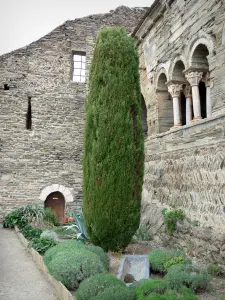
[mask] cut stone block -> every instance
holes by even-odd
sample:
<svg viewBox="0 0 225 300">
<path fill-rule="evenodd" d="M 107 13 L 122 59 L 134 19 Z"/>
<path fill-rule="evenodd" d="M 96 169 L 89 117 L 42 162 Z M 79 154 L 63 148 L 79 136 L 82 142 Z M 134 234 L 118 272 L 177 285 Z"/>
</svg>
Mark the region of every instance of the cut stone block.
<svg viewBox="0 0 225 300">
<path fill-rule="evenodd" d="M 126 282 L 126 283 L 130 283 L 141 280 L 142 279 L 149 279 L 150 273 L 150 269 L 149 260 L 147 255 L 127 255 L 121 260 L 120 265 L 118 271 L 117 278 L 118 278 Z"/>
</svg>

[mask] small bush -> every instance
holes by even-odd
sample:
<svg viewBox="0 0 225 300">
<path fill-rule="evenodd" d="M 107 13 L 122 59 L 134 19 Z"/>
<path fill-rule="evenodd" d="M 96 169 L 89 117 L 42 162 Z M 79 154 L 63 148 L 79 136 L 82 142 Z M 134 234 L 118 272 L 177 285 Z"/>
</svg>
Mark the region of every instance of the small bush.
<svg viewBox="0 0 225 300">
<path fill-rule="evenodd" d="M 66 228 L 63 226 L 62 228 L 61 226 L 59 227 L 54 229 L 54 231 L 57 235 L 59 237 L 62 239 L 74 239 L 77 233 L 77 232 L 76 228 Z"/>
<path fill-rule="evenodd" d="M 175 232 L 176 226 L 177 221 L 182 220 L 184 219 L 185 215 L 183 211 L 181 210 L 168 211 L 166 208 L 162 210 L 162 213 L 164 221 L 167 226 L 168 231 L 171 233 Z"/>
<path fill-rule="evenodd" d="M 196 269 L 191 265 L 183 264 L 179 264 L 171 267 L 165 277 L 165 281 L 166 281 L 171 289 L 176 289 L 178 290 L 183 287 L 186 286 L 196 291 L 199 290 L 203 290 L 207 289 L 208 286 L 211 279 L 211 276 L 206 272 L 208 271 L 202 270 L 200 271 Z"/>
<path fill-rule="evenodd" d="M 141 224 L 136 232 L 132 238 L 132 242 L 135 242 L 133 243 L 140 241 L 148 241 L 150 240 L 150 236 L 149 231 L 146 224 Z"/>
<path fill-rule="evenodd" d="M 56 241 L 57 239 L 57 235 L 54 231 L 50 230 L 46 230 L 42 232 L 40 237 L 43 238 L 51 239 L 52 240 Z"/>
<path fill-rule="evenodd" d="M 30 225 L 29 224 L 27 225 L 20 230 L 20 231 L 24 236 L 26 239 L 31 240 L 36 238 L 40 238 L 41 232 L 42 234 L 42 229 L 38 228 L 34 228 Z"/>
<path fill-rule="evenodd" d="M 82 249 L 86 246 L 81 243 L 81 242 L 70 240 L 72 241 L 67 241 L 61 242 L 54 247 L 53 247 L 46 252 L 44 256 L 44 263 L 45 263 L 47 267 L 48 265 L 56 255 L 56 254 L 61 252 L 65 253 L 75 249 Z"/>
<path fill-rule="evenodd" d="M 3 226 L 5 227 L 14 228 L 16 225 L 18 228 L 22 228 L 28 224 L 28 220 L 26 216 L 24 216 L 22 207 L 14 210 L 8 214 L 6 216 L 3 221 Z"/>
<path fill-rule="evenodd" d="M 184 288 L 178 291 L 170 290 L 165 291 L 165 293 L 163 294 L 159 294 L 154 292 L 145 298 L 143 299 L 148 300 L 177 300 L 175 299 L 184 300 L 198 300 L 198 297 L 193 294 L 188 288 Z M 137 300 L 140 300 L 138 297 Z"/>
<path fill-rule="evenodd" d="M 158 294 L 164 294 L 168 287 L 168 285 L 165 281 L 161 280 L 149 280 L 145 282 L 137 289 L 136 293 L 137 297 L 138 300 L 145 300 L 150 294 L 154 292 Z"/>
<path fill-rule="evenodd" d="M 63 251 L 56 253 L 55 255 L 47 265 L 49 273 L 56 279 L 62 282 L 68 289 L 73 290 L 77 289 L 82 281 L 87 278 L 98 273 L 104 273 L 105 269 L 99 257 L 95 254 L 89 251 L 84 248 L 80 249 L 76 248 L 71 250 Z M 51 249 L 57 248 L 56 246 Z M 46 253 L 51 250 L 50 248 Z"/>
<path fill-rule="evenodd" d="M 89 299 L 91 300 L 136 300 L 135 291 L 134 289 L 129 289 L 129 288 L 116 285 L 117 286 L 114 286 L 104 290 L 103 292 L 92 298 Z"/>
<path fill-rule="evenodd" d="M 107 253 L 100 247 L 92 245 L 87 245 L 86 248 L 90 251 L 98 255 L 100 258 L 105 267 L 106 271 L 109 271 L 109 267 L 110 263 L 109 258 Z"/>
<path fill-rule="evenodd" d="M 173 258 L 168 261 L 164 264 L 164 268 L 165 272 L 168 272 L 169 268 L 174 265 L 179 264 L 183 264 L 185 261 L 184 256 L 177 256 Z"/>
<path fill-rule="evenodd" d="M 46 223 L 53 226 L 59 226 L 60 224 L 59 220 L 55 213 L 54 212 L 51 208 L 46 208 L 44 211 L 44 218 L 43 218 Z"/>
<path fill-rule="evenodd" d="M 51 239 L 45 238 L 34 238 L 29 242 L 28 246 L 34 248 L 39 254 L 44 255 L 46 251 L 52 247 L 54 247 L 57 243 L 57 242 Z"/>
<path fill-rule="evenodd" d="M 84 280 L 80 285 L 78 290 L 75 294 L 76 298 L 79 300 L 87 300 L 91 299 L 96 296 L 100 293 L 104 292 L 105 289 L 110 288 L 116 286 L 120 286 L 124 287 L 126 286 L 124 282 L 115 277 L 114 275 L 110 274 L 97 274 L 89 278 Z"/>
<path fill-rule="evenodd" d="M 150 252 L 148 256 L 149 256 L 150 265 L 153 272 L 165 273 L 166 271 L 165 267 L 166 263 L 172 259 L 173 259 L 176 257 L 183 257 L 184 259 L 184 252 L 180 250 L 167 250 L 155 249 Z"/>
<path fill-rule="evenodd" d="M 150 281 L 147 279 L 142 279 L 138 281 L 136 281 L 134 282 L 129 285 L 129 288 L 136 289 L 140 287 L 147 281 Z"/>
<path fill-rule="evenodd" d="M 207 267 L 207 271 L 210 275 L 215 276 L 219 276 L 221 274 L 222 270 L 221 266 L 219 264 L 215 263 L 210 263 Z"/>
</svg>

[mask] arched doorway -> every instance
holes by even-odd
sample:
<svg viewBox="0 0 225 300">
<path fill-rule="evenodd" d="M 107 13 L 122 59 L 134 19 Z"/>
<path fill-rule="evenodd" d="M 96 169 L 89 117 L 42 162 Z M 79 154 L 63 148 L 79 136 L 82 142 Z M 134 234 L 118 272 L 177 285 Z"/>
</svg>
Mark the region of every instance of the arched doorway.
<svg viewBox="0 0 225 300">
<path fill-rule="evenodd" d="M 204 75 L 205 76 L 209 71 L 209 66 L 207 57 L 209 54 L 208 47 L 202 44 L 199 44 L 195 49 L 193 53 L 192 60 L 192 68 L 197 69 L 200 71 L 202 71 Z M 201 116 L 202 118 L 206 118 L 207 116 L 207 103 L 206 90 L 206 86 L 204 80 L 204 76 L 203 78 L 203 79 L 199 84 L 200 103 L 201 107 Z"/>
<path fill-rule="evenodd" d="M 142 94 L 141 95 L 141 102 L 142 118 L 142 129 L 144 137 L 147 137 L 148 130 L 147 119 L 147 110 L 144 98 Z"/>
<path fill-rule="evenodd" d="M 65 209 L 65 200 L 63 194 L 59 192 L 54 192 L 50 194 L 49 194 L 46 199 L 44 203 L 44 207 L 47 208 L 51 208 L 55 213 L 59 219 L 60 220 L 64 217 Z"/>
<path fill-rule="evenodd" d="M 169 93 L 168 92 L 168 88 L 166 84 L 167 80 L 166 74 L 162 73 L 161 73 L 158 80 L 156 94 L 158 105 L 158 119 L 159 133 L 165 132 L 169 130 L 173 125 L 174 124 L 173 119 L 173 106 L 172 99 Z"/>
</svg>

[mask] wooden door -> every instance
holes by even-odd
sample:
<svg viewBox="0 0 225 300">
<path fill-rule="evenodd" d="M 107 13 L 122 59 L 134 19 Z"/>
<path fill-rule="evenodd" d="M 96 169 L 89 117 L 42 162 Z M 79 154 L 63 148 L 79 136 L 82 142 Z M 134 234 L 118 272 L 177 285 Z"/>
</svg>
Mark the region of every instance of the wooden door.
<svg viewBox="0 0 225 300">
<path fill-rule="evenodd" d="M 64 216 L 65 208 L 65 200 L 63 195 L 59 192 L 54 192 L 50 194 L 49 195 L 45 201 L 45 208 L 51 208 L 55 213 L 58 217 L 60 221 Z"/>
</svg>

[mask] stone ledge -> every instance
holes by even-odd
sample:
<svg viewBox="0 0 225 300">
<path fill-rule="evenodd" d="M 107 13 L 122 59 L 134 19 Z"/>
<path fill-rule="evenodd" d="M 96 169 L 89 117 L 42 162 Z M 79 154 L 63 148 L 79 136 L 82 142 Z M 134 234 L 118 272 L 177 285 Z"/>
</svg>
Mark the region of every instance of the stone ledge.
<svg viewBox="0 0 225 300">
<path fill-rule="evenodd" d="M 43 272 L 45 276 L 50 282 L 55 289 L 57 297 L 61 300 L 76 300 L 76 299 L 63 284 L 52 277 L 48 272 L 46 265 L 44 264 L 42 256 L 34 249 L 32 248 L 28 248 L 28 246 L 29 242 L 27 240 L 19 230 L 16 226 L 15 229 L 15 231 L 20 241 L 27 249 L 31 255 L 33 260 L 41 271 Z"/>
</svg>

